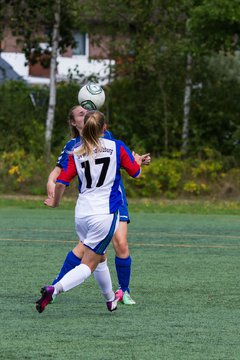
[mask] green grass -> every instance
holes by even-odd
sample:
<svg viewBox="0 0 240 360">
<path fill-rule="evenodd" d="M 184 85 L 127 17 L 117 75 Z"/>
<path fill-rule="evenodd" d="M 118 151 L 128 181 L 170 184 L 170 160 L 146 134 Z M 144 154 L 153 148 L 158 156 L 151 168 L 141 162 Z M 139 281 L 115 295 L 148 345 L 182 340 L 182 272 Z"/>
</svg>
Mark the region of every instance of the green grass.
<svg viewBox="0 0 240 360">
<path fill-rule="evenodd" d="M 131 286 L 133 298 L 137 301 L 137 306 L 129 307 L 120 304 L 117 311 L 113 313 L 108 312 L 98 288 L 93 278 L 70 292 L 59 296 L 55 304 L 48 307 L 43 314 L 37 314 L 34 303 L 39 296 L 39 289 L 43 284 L 51 282 L 57 273 L 67 252 L 73 247 L 77 240 L 74 229 L 74 210 L 72 205 L 65 203 L 60 209 L 49 209 L 35 202 L 22 204 L 16 200 L 5 200 L 0 203 L 0 270 L 1 276 L 0 299 L 0 359 L 39 359 L 140 360 L 234 360 L 240 359 L 240 311 L 239 281 L 240 267 L 240 222 L 238 216 L 214 209 L 207 216 L 202 209 L 198 213 L 196 205 L 193 210 L 186 211 L 187 204 L 178 204 L 180 211 L 146 211 L 143 204 L 135 211 L 131 212 L 131 222 L 129 226 L 129 244 L 133 261 Z M 109 250 L 109 265 L 115 289 L 117 284 L 114 266 L 114 253 L 111 244 Z"/>
<path fill-rule="evenodd" d="M 129 208 L 130 212 L 159 213 L 180 213 L 203 214 L 225 214 L 238 215 L 240 211 L 240 201 L 233 199 L 226 199 L 226 200 L 206 198 L 205 199 L 199 198 L 170 200 L 150 199 L 144 198 L 142 199 L 129 199 Z M 0 198 L 0 207 L 11 207 L 33 209 L 39 208 L 40 209 L 44 207 L 43 202 L 45 198 L 44 196 L 31 196 L 1 195 Z M 63 196 L 64 197 L 61 203 L 61 209 L 69 210 L 74 209 L 76 198 Z"/>
</svg>

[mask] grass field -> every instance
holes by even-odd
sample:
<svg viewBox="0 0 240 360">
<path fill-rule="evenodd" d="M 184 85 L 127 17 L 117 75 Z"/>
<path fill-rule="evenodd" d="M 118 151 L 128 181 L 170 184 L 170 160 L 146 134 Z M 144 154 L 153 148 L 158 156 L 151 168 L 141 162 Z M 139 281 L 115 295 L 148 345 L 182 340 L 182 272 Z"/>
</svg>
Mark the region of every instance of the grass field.
<svg viewBox="0 0 240 360">
<path fill-rule="evenodd" d="M 1 276 L 0 299 L 0 359 L 39 359 L 128 360 L 133 359 L 144 360 L 157 359 L 176 360 L 240 360 L 240 293 L 239 289 L 240 261 L 240 216 L 225 213 L 224 208 L 212 209 L 205 216 L 203 207 L 191 207 L 184 211 L 182 207 L 173 211 L 154 211 L 157 207 L 148 206 L 148 210 L 136 212 L 133 203 L 129 228 L 129 243 L 133 261 L 131 286 L 133 298 L 137 301 L 137 306 L 129 307 L 119 304 L 117 312 L 109 313 L 93 278 L 77 288 L 61 296 L 41 314 L 36 312 L 34 303 L 39 296 L 39 289 L 43 284 L 51 282 L 57 273 L 67 252 L 73 247 L 77 240 L 74 229 L 74 215 L 73 208 L 66 205 L 58 209 L 48 209 L 30 202 L 14 202 L 3 200 L 0 204 L 0 262 Z M 114 253 L 111 244 L 109 250 L 109 265 L 115 289 L 117 284 L 114 266 Z"/>
</svg>

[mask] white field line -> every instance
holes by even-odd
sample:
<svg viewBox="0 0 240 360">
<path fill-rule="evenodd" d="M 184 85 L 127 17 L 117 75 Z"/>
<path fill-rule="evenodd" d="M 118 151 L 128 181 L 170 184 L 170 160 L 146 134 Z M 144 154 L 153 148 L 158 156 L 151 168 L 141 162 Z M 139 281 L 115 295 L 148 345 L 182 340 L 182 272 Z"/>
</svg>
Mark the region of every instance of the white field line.
<svg viewBox="0 0 240 360">
<path fill-rule="evenodd" d="M 148 237 L 153 236 L 159 235 L 157 236 L 178 237 L 189 238 L 196 237 L 220 239 L 233 239 L 240 240 L 240 235 L 235 235 L 213 234 L 184 233 L 172 233 L 157 231 L 150 231 L 142 232 L 128 231 L 128 235 L 135 236 L 144 236 Z M 75 232 L 74 228 L 73 230 L 63 229 L 33 229 L 23 228 L 25 229 L 19 228 L 0 228 L 0 232 L 1 231 L 23 232 L 29 231 L 29 233 L 43 232 L 54 233 L 73 233 Z"/>
<path fill-rule="evenodd" d="M 181 248 L 202 248 L 231 249 L 240 249 L 240 244 L 238 245 L 212 245 L 190 244 L 173 244 L 151 243 L 132 243 L 132 242 L 128 245 L 131 247 L 160 247 Z M 77 243 L 77 240 L 58 240 L 54 239 L 50 240 L 40 239 L 24 239 L 4 238 L 0 238 L 0 242 L 6 242 L 27 243 L 37 243 L 35 242 L 42 243 Z"/>
</svg>

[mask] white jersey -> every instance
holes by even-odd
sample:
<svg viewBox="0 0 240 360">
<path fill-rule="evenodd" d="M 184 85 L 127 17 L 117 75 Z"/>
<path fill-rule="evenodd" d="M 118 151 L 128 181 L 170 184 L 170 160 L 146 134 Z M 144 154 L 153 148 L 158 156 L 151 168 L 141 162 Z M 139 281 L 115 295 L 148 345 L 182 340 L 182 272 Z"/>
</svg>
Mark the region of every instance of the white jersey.
<svg viewBox="0 0 240 360">
<path fill-rule="evenodd" d="M 88 215 L 113 213 L 118 210 L 122 203 L 122 198 L 121 193 L 119 190 L 119 183 L 121 178 L 120 171 L 121 167 L 125 169 L 131 177 L 136 177 L 140 172 L 140 167 L 135 161 L 130 151 L 124 143 L 118 140 L 113 140 L 102 138 L 100 139 L 102 146 L 100 152 L 94 152 L 92 156 L 78 155 L 74 154 L 69 156 L 68 164 L 66 169 L 62 169 L 61 174 L 56 181 L 68 185 L 74 176 L 78 175 L 79 181 L 79 195 L 76 206 L 75 217 L 82 217 Z"/>
</svg>

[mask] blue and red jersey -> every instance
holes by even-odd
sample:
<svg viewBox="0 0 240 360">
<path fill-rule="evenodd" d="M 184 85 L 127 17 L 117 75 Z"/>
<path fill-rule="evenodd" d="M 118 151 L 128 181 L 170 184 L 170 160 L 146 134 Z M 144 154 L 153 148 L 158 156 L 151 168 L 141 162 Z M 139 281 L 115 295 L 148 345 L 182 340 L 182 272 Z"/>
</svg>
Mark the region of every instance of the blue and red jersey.
<svg viewBox="0 0 240 360">
<path fill-rule="evenodd" d="M 66 169 L 68 162 L 69 153 L 70 154 L 72 154 L 73 150 L 81 145 L 81 140 L 80 136 L 77 137 L 72 139 L 67 142 L 60 155 L 58 158 L 57 163 L 56 165 L 63 169 Z M 120 215 L 120 221 L 124 221 L 129 223 L 130 221 L 128 210 L 128 206 L 125 189 L 123 183 L 121 178 L 120 182 L 119 189 L 122 195 L 122 203 L 119 209 Z M 104 137 L 108 139 L 114 139 L 114 137 L 111 132 L 107 130 L 107 131 L 104 132 Z"/>
<path fill-rule="evenodd" d="M 76 207 L 76 216 L 80 216 L 96 214 L 103 214 L 114 213 L 122 204 L 122 195 L 119 189 L 121 178 L 120 168 L 124 168 L 130 176 L 137 177 L 140 172 L 140 167 L 136 162 L 131 152 L 128 148 L 122 141 L 106 139 L 105 137 L 100 139 L 101 143 L 101 151 L 89 156 L 73 154 L 69 154 L 66 164 L 62 169 L 61 174 L 56 181 L 68 185 L 75 176 L 78 175 L 79 183 L 79 198 Z"/>
</svg>

